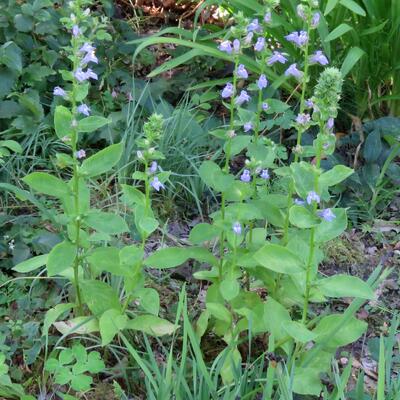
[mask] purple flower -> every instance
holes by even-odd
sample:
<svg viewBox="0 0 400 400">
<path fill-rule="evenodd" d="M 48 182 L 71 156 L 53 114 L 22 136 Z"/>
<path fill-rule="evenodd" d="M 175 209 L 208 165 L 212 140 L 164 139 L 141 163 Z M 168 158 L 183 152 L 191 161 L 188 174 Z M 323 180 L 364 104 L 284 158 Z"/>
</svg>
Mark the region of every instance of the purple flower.
<svg viewBox="0 0 400 400">
<path fill-rule="evenodd" d="M 253 19 L 251 23 L 247 26 L 247 32 L 259 32 L 261 29 L 261 25 L 260 27 L 259 20 L 257 19 Z"/>
<path fill-rule="evenodd" d="M 233 50 L 232 47 L 231 41 L 227 40 L 222 42 L 221 43 L 218 47 L 219 50 L 228 54 L 231 54 Z"/>
<path fill-rule="evenodd" d="M 265 45 L 265 38 L 263 37 L 259 37 L 257 40 L 256 45 L 255 43 L 254 49 L 255 51 L 260 52 L 264 49 Z"/>
<path fill-rule="evenodd" d="M 257 81 L 257 85 L 260 90 L 261 90 L 267 87 L 268 85 L 268 81 L 265 74 L 262 74 Z"/>
<path fill-rule="evenodd" d="M 286 36 L 285 37 L 286 40 L 293 43 L 299 47 L 301 47 L 308 42 L 308 37 L 307 32 L 303 31 L 299 31 L 301 32 L 293 32 Z"/>
<path fill-rule="evenodd" d="M 324 209 L 318 212 L 318 216 L 319 216 L 324 219 L 324 220 L 328 222 L 332 222 L 336 217 L 336 216 L 329 207 L 328 209 Z"/>
<path fill-rule="evenodd" d="M 313 108 L 314 104 L 312 100 L 310 99 L 309 99 L 305 101 L 305 104 L 307 108 Z"/>
<path fill-rule="evenodd" d="M 301 125 L 307 125 L 310 121 L 311 118 L 309 114 L 308 114 L 302 113 L 304 114 L 299 114 L 296 119 L 296 122 Z"/>
<path fill-rule="evenodd" d="M 315 12 L 313 15 L 311 23 L 312 28 L 314 28 L 318 27 L 320 20 L 320 14 L 319 12 Z"/>
<path fill-rule="evenodd" d="M 262 104 L 262 108 L 265 112 L 266 111 L 269 109 L 269 104 L 267 102 L 263 102 Z"/>
<path fill-rule="evenodd" d="M 264 16 L 264 22 L 268 24 L 272 21 L 272 15 L 270 11 L 268 11 Z"/>
<path fill-rule="evenodd" d="M 80 36 L 78 35 L 82 34 L 82 32 L 78 25 L 74 25 L 72 29 L 72 35 L 75 37 Z"/>
<path fill-rule="evenodd" d="M 90 107 L 85 104 L 81 104 L 81 105 L 77 107 L 77 111 L 82 114 L 88 116 L 89 116 L 91 111 Z"/>
<path fill-rule="evenodd" d="M 86 154 L 85 150 L 82 149 L 78 150 L 75 154 L 75 155 L 77 159 L 81 159 L 86 157 Z"/>
<path fill-rule="evenodd" d="M 85 72 L 80 68 L 79 68 L 75 71 L 74 75 L 76 79 L 80 82 L 82 82 L 88 79 L 86 72 Z"/>
<path fill-rule="evenodd" d="M 244 124 L 243 127 L 245 132 L 248 132 L 253 129 L 253 125 L 252 122 L 248 122 Z"/>
<path fill-rule="evenodd" d="M 332 130 L 334 126 L 334 118 L 329 118 L 326 125 L 329 130 Z"/>
<path fill-rule="evenodd" d="M 310 58 L 310 62 L 314 64 L 318 64 L 317 63 L 324 66 L 325 65 L 329 64 L 329 62 L 327 58 L 323 53 L 322 51 L 318 50 Z"/>
<path fill-rule="evenodd" d="M 248 91 L 242 90 L 240 94 L 235 100 L 235 104 L 240 106 L 241 105 L 244 103 L 249 101 L 250 99 L 250 97 L 247 92 Z"/>
<path fill-rule="evenodd" d="M 58 86 L 56 86 L 53 91 L 53 95 L 56 96 L 62 96 L 60 97 L 66 98 L 67 96 L 67 92 L 66 94 L 65 90 Z"/>
<path fill-rule="evenodd" d="M 236 38 L 233 42 L 233 50 L 235 53 L 239 53 L 240 52 L 240 48 L 241 44 L 239 40 L 237 39 Z"/>
<path fill-rule="evenodd" d="M 161 187 L 163 189 L 165 189 L 165 187 L 163 183 L 159 181 L 158 177 L 154 177 L 150 183 L 150 184 L 156 191 L 160 191 Z"/>
<path fill-rule="evenodd" d="M 98 64 L 98 58 L 96 56 L 94 51 L 93 51 L 86 53 L 86 54 L 82 60 L 81 63 L 81 65 L 85 65 L 91 62 Z"/>
<path fill-rule="evenodd" d="M 93 47 L 90 43 L 86 42 L 85 42 L 83 46 L 81 46 L 80 50 L 79 48 L 79 52 L 84 53 L 88 53 L 93 52 L 95 51 L 95 47 Z"/>
<path fill-rule="evenodd" d="M 291 65 L 290 65 L 288 69 L 285 72 L 285 76 L 292 76 L 299 80 L 302 78 L 303 74 L 304 73 L 297 69 L 297 64 L 295 63 Z"/>
<path fill-rule="evenodd" d="M 222 90 L 221 94 L 222 98 L 229 98 L 233 96 L 234 92 L 234 88 L 232 83 L 227 83 L 223 90 Z"/>
<path fill-rule="evenodd" d="M 260 176 L 261 178 L 266 180 L 270 179 L 270 177 L 268 169 L 265 169 L 261 171 Z"/>
<path fill-rule="evenodd" d="M 240 223 L 239 222 L 235 222 L 232 227 L 233 232 L 237 235 L 241 235 L 242 231 L 242 227 Z"/>
<path fill-rule="evenodd" d="M 86 72 L 87 78 L 90 79 L 90 78 L 96 80 L 98 79 L 98 75 L 90 68 L 88 68 Z"/>
<path fill-rule="evenodd" d="M 250 45 L 252 41 L 254 34 L 253 32 L 249 32 L 246 36 L 244 40 L 244 42 L 246 45 Z"/>
<path fill-rule="evenodd" d="M 306 202 L 307 200 L 307 204 L 311 205 L 311 204 L 314 200 L 316 203 L 320 203 L 320 196 L 314 191 L 310 191 L 307 195 Z"/>
<path fill-rule="evenodd" d="M 239 78 L 246 79 L 248 78 L 248 73 L 244 65 L 242 64 L 241 63 L 238 67 L 237 71 L 237 75 Z"/>
<path fill-rule="evenodd" d="M 152 162 L 149 169 L 149 173 L 152 174 L 156 173 L 158 168 L 158 165 L 156 161 L 152 161 Z"/>
<path fill-rule="evenodd" d="M 305 201 L 302 200 L 298 198 L 294 199 L 294 201 L 295 205 L 302 206 L 306 205 L 305 204 Z"/>
<path fill-rule="evenodd" d="M 272 65 L 278 62 L 282 64 L 284 64 L 287 62 L 287 58 L 283 56 L 282 52 L 274 51 L 271 57 L 270 56 L 267 62 L 268 65 Z"/>
<path fill-rule="evenodd" d="M 247 183 L 251 181 L 251 178 L 250 171 L 246 169 L 244 169 L 242 175 L 240 176 L 240 180 Z"/>
</svg>

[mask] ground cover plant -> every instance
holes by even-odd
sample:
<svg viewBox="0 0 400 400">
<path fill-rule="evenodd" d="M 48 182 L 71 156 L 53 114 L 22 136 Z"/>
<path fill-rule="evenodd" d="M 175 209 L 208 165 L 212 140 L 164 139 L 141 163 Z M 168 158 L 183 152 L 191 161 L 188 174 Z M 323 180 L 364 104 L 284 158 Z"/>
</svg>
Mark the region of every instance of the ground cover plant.
<svg viewBox="0 0 400 400">
<path fill-rule="evenodd" d="M 322 3 L 316 0 L 218 3 L 231 14 L 227 26 L 208 35 L 169 27 L 149 39 L 127 40 L 135 63 L 148 45 L 171 43 L 193 49 L 151 71 L 151 78 L 200 55 L 224 61 L 210 64 L 210 71 L 225 64 L 223 78 L 194 81 L 185 97 L 174 105 L 151 93 L 158 85 L 143 85 L 132 78 L 129 102 L 125 108 L 126 128 L 113 129 L 124 124 L 115 105 L 97 106 L 119 95 L 102 88 L 103 75 L 119 77 L 119 72 L 104 68 L 111 31 L 89 0 L 73 0 L 64 5 L 58 28 L 66 38 L 52 90 L 53 121 L 48 124 L 46 140 L 56 146 L 52 161 L 12 175 L 24 177 L 0 184 L 7 213 L 2 214 L 0 309 L 4 320 L 0 325 L 0 397 L 14 399 L 79 399 L 83 398 L 150 399 L 397 399 L 400 392 L 398 375 L 399 355 L 397 301 L 387 293 L 398 293 L 396 266 L 399 248 L 395 217 L 368 239 L 373 243 L 357 253 L 356 231 L 348 224 L 358 222 L 357 213 L 374 228 L 387 207 L 396 208 L 396 174 L 399 136 L 398 121 L 393 117 L 363 123 L 364 140 L 357 142 L 337 134 L 346 75 L 359 61 L 351 47 L 344 61 L 332 59 L 326 46 L 329 41 L 324 34 L 329 14 L 340 7 L 359 16 L 362 9 L 354 0 Z M 7 159 L 25 151 L 17 140 L 0 140 L 1 161 L 8 169 Z M 354 257 L 355 263 L 373 260 L 360 274 L 343 268 Z M 36 24 L 26 5 L 13 23 Z M 349 162 L 337 143 L 355 146 Z M 193 5 L 193 18 L 215 1 Z M 52 8 L 49 3 L 34 1 L 32 9 Z M 20 6 L 10 2 L 7 15 Z M 353 202 L 358 195 L 366 205 Z M 111 4 L 102 4 L 110 14 Z M 92 96 L 94 84 L 99 92 Z"/>
</svg>

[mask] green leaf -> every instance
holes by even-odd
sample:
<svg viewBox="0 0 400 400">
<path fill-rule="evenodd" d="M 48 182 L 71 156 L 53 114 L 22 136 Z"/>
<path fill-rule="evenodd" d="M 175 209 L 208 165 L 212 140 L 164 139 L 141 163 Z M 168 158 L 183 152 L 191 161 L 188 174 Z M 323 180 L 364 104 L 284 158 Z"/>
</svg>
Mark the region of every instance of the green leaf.
<svg viewBox="0 0 400 400">
<path fill-rule="evenodd" d="M 282 325 L 283 329 L 293 338 L 297 341 L 302 343 L 306 343 L 312 341 L 316 338 L 317 335 L 313 332 L 308 329 L 307 329 L 305 325 L 299 322 L 291 321 L 284 321 Z"/>
<path fill-rule="evenodd" d="M 149 335 L 159 337 L 159 336 L 170 335 L 174 333 L 175 329 L 175 325 L 166 320 L 153 315 L 141 315 L 127 322 L 126 329 L 131 329 L 141 331 Z"/>
<path fill-rule="evenodd" d="M 119 234 L 130 231 L 124 219 L 120 215 L 104 212 L 98 211 L 96 212 L 91 212 L 86 216 L 84 220 L 87 225 L 92 228 L 100 232 L 112 235 Z"/>
<path fill-rule="evenodd" d="M 365 51 L 358 47 L 352 47 L 348 52 L 343 62 L 340 70 L 343 77 L 346 77 L 347 75 L 352 69 L 356 63 L 360 60 L 362 56 L 366 54 Z"/>
<path fill-rule="evenodd" d="M 5 43 L 0 47 L 0 63 L 5 65 L 12 71 L 16 71 L 20 73 L 22 70 L 22 56 L 21 58 L 22 51 L 13 41 L 9 41 Z"/>
<path fill-rule="evenodd" d="M 71 267 L 75 259 L 77 250 L 75 246 L 71 242 L 63 241 L 52 248 L 48 256 L 47 265 L 47 270 L 48 276 L 54 276 L 62 272 Z"/>
<path fill-rule="evenodd" d="M 144 262 L 145 265 L 155 268 L 173 268 L 178 266 L 184 263 L 190 256 L 190 249 L 181 247 L 170 247 L 158 250 L 147 258 Z"/>
<path fill-rule="evenodd" d="M 319 396 L 323 389 L 320 376 L 321 370 L 317 368 L 309 368 L 297 367 L 294 369 L 293 386 L 293 391 L 298 394 L 303 395 L 310 395 Z"/>
<path fill-rule="evenodd" d="M 198 223 L 191 231 L 189 237 L 190 242 L 195 245 L 204 243 L 205 241 L 209 241 L 213 239 L 219 235 L 221 231 L 219 228 L 213 225 L 206 223 Z"/>
<path fill-rule="evenodd" d="M 233 183 L 234 183 L 234 179 L 231 175 L 224 173 L 218 165 L 212 161 L 204 161 L 200 167 L 199 172 L 200 177 L 205 183 L 208 186 L 219 192 L 223 192 L 230 188 Z"/>
<path fill-rule="evenodd" d="M 154 315 L 158 315 L 160 306 L 160 299 L 157 290 L 150 288 L 143 288 L 138 291 L 135 291 L 135 295 L 138 300 L 141 307 L 147 312 Z"/>
<path fill-rule="evenodd" d="M 48 332 L 48 331 L 51 326 L 60 316 L 74 307 L 74 304 L 70 303 L 61 303 L 50 309 L 46 312 L 43 324 L 42 332 L 42 336 L 47 336 Z"/>
<path fill-rule="evenodd" d="M 99 322 L 99 326 L 102 342 L 102 346 L 105 346 L 109 344 L 117 333 L 125 328 L 128 320 L 128 318 L 125 314 L 121 314 L 121 310 L 111 309 L 104 312 L 100 318 Z"/>
<path fill-rule="evenodd" d="M 149 217 L 144 216 L 137 221 L 138 229 L 142 232 L 146 234 L 148 236 L 153 232 L 156 230 L 159 225 L 159 223 L 155 218 Z"/>
<path fill-rule="evenodd" d="M 313 332 L 319 335 L 315 340 L 316 343 L 320 343 L 329 348 L 334 349 L 355 342 L 365 332 L 368 326 L 367 322 L 361 321 L 354 317 L 352 317 L 348 321 L 343 314 L 333 314 L 322 318 L 314 329 Z"/>
<path fill-rule="evenodd" d="M 328 0 L 327 4 L 325 8 L 324 14 L 325 16 L 329 14 L 337 5 L 339 2 L 339 0 Z"/>
<path fill-rule="evenodd" d="M 3 147 L 5 147 L 12 151 L 16 153 L 22 153 L 22 149 L 21 145 L 17 142 L 13 140 L 1 140 L 0 143 L 0 148 Z"/>
<path fill-rule="evenodd" d="M 358 4 L 355 1 L 351 0 L 340 0 L 340 4 L 344 6 L 353 12 L 364 17 L 366 16 L 366 13 L 364 9 Z"/>
<path fill-rule="evenodd" d="M 366 139 L 364 144 L 363 155 L 364 159 L 369 163 L 372 163 L 376 161 L 379 157 L 381 153 L 382 149 L 382 143 L 380 130 L 377 129 L 370 133 L 369 133 Z"/>
<path fill-rule="evenodd" d="M 230 151 L 231 156 L 234 156 L 240 153 L 242 150 L 246 148 L 251 141 L 251 136 L 241 135 L 236 135 L 238 136 L 233 137 L 230 142 Z M 229 141 L 227 141 L 224 146 L 224 150 L 226 153 L 227 146 L 229 145 Z"/>
<path fill-rule="evenodd" d="M 326 172 L 325 172 L 320 176 L 319 181 L 320 185 L 323 186 L 327 187 L 334 186 L 343 181 L 347 178 L 354 173 L 354 170 L 343 165 L 335 165 L 333 168 Z"/>
<path fill-rule="evenodd" d="M 322 220 L 320 224 L 316 227 L 315 236 L 316 241 L 320 243 L 329 241 L 337 237 L 344 232 L 347 227 L 347 222 L 348 224 L 347 218 L 346 209 L 336 208 L 332 210 L 336 217 L 333 221 Z"/>
<path fill-rule="evenodd" d="M 303 206 L 294 205 L 290 208 L 289 213 L 289 219 L 292 224 L 297 227 L 304 229 L 313 227 L 319 224 L 320 220 L 311 212 L 307 208 Z"/>
<path fill-rule="evenodd" d="M 95 154 L 87 159 L 83 162 L 79 172 L 83 175 L 90 177 L 96 176 L 106 172 L 113 168 L 119 161 L 121 157 L 123 150 L 123 146 L 122 142 L 117 144 L 111 145 L 100 151 Z"/>
<path fill-rule="evenodd" d="M 325 42 L 328 42 L 336 39 L 340 37 L 354 28 L 345 23 L 343 23 L 337 27 L 331 32 L 328 35 L 325 39 Z"/>
<path fill-rule="evenodd" d="M 130 206 L 138 204 L 141 205 L 145 205 L 145 195 L 141 191 L 134 187 L 129 185 L 123 184 L 121 185 L 123 193 L 122 200 L 125 204 L 126 204 Z"/>
<path fill-rule="evenodd" d="M 78 126 L 77 128 L 78 132 L 86 133 L 90 133 L 112 122 L 112 120 L 99 116 L 90 116 L 83 119 L 78 122 Z"/>
<path fill-rule="evenodd" d="M 36 256 L 22 262 L 18 264 L 12 268 L 14 271 L 21 273 L 25 273 L 33 271 L 41 267 L 47 263 L 48 258 L 49 254 L 45 254 L 45 255 Z"/>
<path fill-rule="evenodd" d="M 343 274 L 339 274 L 331 277 L 319 280 L 316 283 L 316 285 L 323 294 L 328 297 L 353 297 L 367 299 L 374 299 L 374 292 L 368 284 L 357 277 Z"/>
<path fill-rule="evenodd" d="M 282 246 L 275 244 L 267 244 L 253 254 L 253 258 L 261 265 L 266 268 L 276 272 L 288 274 L 303 272 L 302 263 L 300 259 L 296 255 L 286 248 Z"/>
<path fill-rule="evenodd" d="M 61 139 L 66 136 L 70 138 L 73 132 L 72 123 L 73 118 L 72 114 L 69 109 L 61 105 L 56 107 L 54 116 L 54 120 L 55 130 L 57 137 Z"/>
<path fill-rule="evenodd" d="M 65 182 L 58 178 L 54 176 L 47 173 L 41 172 L 35 172 L 30 174 L 23 178 L 23 181 L 30 186 L 34 190 L 47 195 L 56 197 L 62 199 L 70 194 L 70 190 L 68 186 Z"/>
<path fill-rule="evenodd" d="M 29 32 L 33 29 L 34 23 L 33 19 L 31 17 L 24 15 L 20 14 L 16 14 L 14 17 L 14 24 L 16 29 L 21 32 Z"/>
<path fill-rule="evenodd" d="M 229 310 L 223 305 L 219 303 L 207 302 L 206 306 L 208 311 L 209 311 L 212 316 L 217 319 L 231 324 L 232 316 Z"/>
<path fill-rule="evenodd" d="M 104 282 L 97 280 L 85 280 L 80 282 L 81 290 L 82 295 L 85 302 L 90 310 L 95 316 L 99 316 L 108 310 L 113 309 L 120 310 L 121 308 L 118 295 L 113 288 Z"/>
<path fill-rule="evenodd" d="M 222 295 L 225 300 L 230 301 L 235 298 L 239 294 L 240 290 L 240 285 L 238 281 L 233 277 L 227 276 L 229 277 L 224 278 L 220 284 L 220 290 Z"/>
</svg>

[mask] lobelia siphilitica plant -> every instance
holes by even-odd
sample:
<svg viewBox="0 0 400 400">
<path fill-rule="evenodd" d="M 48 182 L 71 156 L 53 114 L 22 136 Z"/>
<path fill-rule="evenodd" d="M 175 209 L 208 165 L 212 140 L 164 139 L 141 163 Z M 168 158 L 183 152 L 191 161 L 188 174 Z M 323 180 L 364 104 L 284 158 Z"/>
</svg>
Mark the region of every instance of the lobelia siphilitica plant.
<svg viewBox="0 0 400 400">
<path fill-rule="evenodd" d="M 330 208 L 331 198 L 329 190 L 352 174 L 352 170 L 340 164 L 326 172 L 321 167 L 321 160 L 335 150 L 334 119 L 337 113 L 342 85 L 341 73 L 335 68 L 328 67 L 320 73 L 318 69 L 329 64 L 329 60 L 318 48 L 312 49 L 314 33 L 319 23 L 318 0 L 304 0 L 297 7 L 298 16 L 304 27 L 301 31 L 289 33 L 275 48 L 270 48 L 266 39 L 269 25 L 277 18 L 282 19 L 277 0 L 266 0 L 264 13 L 249 21 L 239 16 L 237 25 L 231 28 L 229 35 L 219 46 L 220 50 L 231 56 L 234 69 L 232 78 L 221 91 L 222 102 L 229 117 L 228 124 L 211 133 L 221 139 L 225 157 L 222 167 L 212 161 L 205 161 L 199 171 L 201 178 L 220 198 L 220 209 L 211 215 L 212 222 L 197 224 L 190 233 L 191 248 L 185 249 L 172 247 L 159 250 L 147 259 L 149 265 L 161 268 L 175 267 L 190 258 L 209 263 L 213 268 L 196 272 L 195 277 L 209 282 L 206 298 L 206 308 L 197 321 L 197 333 L 200 338 L 209 328 L 224 339 L 227 346 L 221 355 L 225 360 L 221 373 L 224 382 L 231 382 L 242 359 L 237 345 L 248 336 L 267 334 L 268 342 L 266 350 L 285 356 L 286 367 L 293 380 L 290 385 L 295 393 L 319 395 L 323 388 L 319 375 L 328 372 L 337 348 L 357 340 L 366 331 L 366 323 L 357 319 L 352 308 L 342 314 L 318 313 L 313 305 L 326 302 L 327 298 L 346 297 L 369 299 L 374 295 L 371 287 L 359 278 L 340 274 L 324 278 L 318 271 L 318 265 L 323 260 L 323 244 L 340 235 L 347 227 L 346 209 Z M 269 118 L 287 108 L 286 104 L 266 96 L 269 83 L 267 77 L 270 67 L 283 72 L 284 78 L 297 80 L 299 104 L 292 126 L 297 132 L 297 142 L 292 151 L 294 158 L 289 166 L 282 166 L 281 157 L 284 153 L 280 146 L 266 137 Z M 262 74 L 252 77 L 240 60 L 253 53 Z M 231 161 L 239 153 L 247 155 L 245 165 L 240 172 L 234 173 Z M 300 58 L 292 61 L 284 50 L 283 45 L 296 46 Z M 314 133 L 313 145 L 303 145 L 302 137 L 305 130 Z M 311 77 L 320 74 L 314 90 L 310 87 Z M 279 182 L 280 191 L 272 191 L 272 181 Z M 219 247 L 217 254 L 209 249 Z"/>
<path fill-rule="evenodd" d="M 33 191 L 50 197 L 59 204 L 59 210 L 49 214 L 51 221 L 59 229 L 64 240 L 52 248 L 49 254 L 36 256 L 14 267 L 16 272 L 29 273 L 45 265 L 45 272 L 49 278 L 64 279 L 70 283 L 69 301 L 58 305 L 46 313 L 42 334 L 47 337 L 49 329 L 53 324 L 63 334 L 78 332 L 100 332 L 102 346 L 110 343 L 118 332 L 127 329 L 142 331 L 155 336 L 165 335 L 174 331 L 174 325 L 159 317 L 159 297 L 155 289 L 147 288 L 143 270 L 146 238 L 157 228 L 158 223 L 152 211 L 151 198 L 152 192 L 161 190 L 169 176 L 168 172 L 160 171 L 156 160 L 164 158 L 155 148 L 162 131 L 163 119 L 154 114 L 145 125 L 143 138 L 138 141 L 138 156 L 143 164 L 143 172 L 136 172 L 133 178 L 144 182 L 145 193 L 125 184 L 123 199 L 129 207 L 134 206 L 134 227 L 129 227 L 124 218 L 114 210 L 104 211 L 92 206 L 94 195 L 91 183 L 98 180 L 118 164 L 124 149 L 124 143 L 113 144 L 89 156 L 79 145 L 82 136 L 106 125 L 111 120 L 99 115 L 93 115 L 88 102 L 88 95 L 91 83 L 99 78 L 94 67 L 99 62 L 92 44 L 93 33 L 89 7 L 92 2 L 85 0 L 70 1 L 71 13 L 70 18 L 64 18 L 62 22 L 71 35 L 71 44 L 64 49 L 71 64 L 71 70 L 60 71 L 65 83 L 64 87 L 54 87 L 54 95 L 59 100 L 54 112 L 54 126 L 56 135 L 68 148 L 68 152 L 57 154 L 57 163 L 62 169 L 64 180 L 45 172 L 34 172 L 22 179 Z M 140 233 L 141 243 L 123 246 L 123 237 L 118 242 L 117 237 L 135 230 Z M 73 310 L 73 317 L 66 320 L 55 322 L 62 317 L 69 316 Z M 27 199 L 32 199 L 32 194 L 25 192 Z"/>
</svg>

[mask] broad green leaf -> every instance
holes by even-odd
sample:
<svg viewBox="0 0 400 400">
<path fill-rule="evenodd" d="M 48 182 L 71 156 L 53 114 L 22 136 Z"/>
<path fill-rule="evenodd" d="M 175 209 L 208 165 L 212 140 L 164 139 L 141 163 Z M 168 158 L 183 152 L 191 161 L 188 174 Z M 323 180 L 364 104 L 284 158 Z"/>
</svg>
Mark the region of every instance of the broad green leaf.
<svg viewBox="0 0 400 400">
<path fill-rule="evenodd" d="M 125 328 L 127 323 L 128 319 L 127 315 L 121 314 L 121 310 L 112 309 L 105 311 L 102 315 L 99 320 L 99 325 L 100 333 L 102 341 L 102 346 L 105 346 L 109 344 L 117 333 Z"/>
<path fill-rule="evenodd" d="M 381 153 L 382 149 L 382 144 L 381 133 L 379 129 L 377 129 L 368 134 L 368 135 L 365 141 L 363 150 L 363 154 L 364 158 L 368 163 L 372 163 L 377 161 Z"/>
<path fill-rule="evenodd" d="M 135 291 L 135 295 L 138 300 L 141 307 L 147 312 L 154 315 L 158 315 L 160 306 L 160 299 L 157 290 L 150 288 L 143 288 L 138 291 Z"/>
<path fill-rule="evenodd" d="M 98 211 L 96 212 L 90 212 L 84 219 L 85 223 L 90 227 L 100 232 L 112 235 L 119 234 L 130 231 L 124 219 L 120 215 L 104 212 Z"/>
<path fill-rule="evenodd" d="M 159 224 L 159 223 L 156 219 L 152 217 L 148 217 L 144 216 L 137 221 L 138 229 L 142 232 L 146 234 L 148 236 L 152 233 L 158 228 Z"/>
<path fill-rule="evenodd" d="M 100 151 L 95 154 L 87 159 L 83 162 L 79 172 L 83 175 L 90 177 L 96 176 L 106 172 L 112 169 L 119 161 L 121 157 L 123 150 L 123 146 L 122 142 L 117 144 L 111 145 Z"/>
<path fill-rule="evenodd" d="M 365 51 L 358 47 L 352 47 L 348 52 L 343 62 L 340 70 L 343 77 L 346 77 L 347 75 L 352 69 L 356 63 L 360 60 L 362 56 L 366 54 Z"/>
<path fill-rule="evenodd" d="M 322 279 L 317 281 L 316 284 L 318 288 L 325 296 L 330 297 L 353 297 L 367 299 L 374 299 L 374 292 L 368 284 L 357 277 L 343 274 L 339 274 L 328 278 Z"/>
<path fill-rule="evenodd" d="M 206 309 L 204 310 L 203 310 L 198 319 L 196 323 L 196 334 L 199 339 L 203 336 L 207 329 L 209 321 L 210 316 L 210 312 Z"/>
<path fill-rule="evenodd" d="M 285 321 L 282 325 L 283 329 L 293 338 L 297 341 L 302 343 L 306 343 L 312 341 L 316 338 L 317 335 L 313 332 L 308 329 L 307 329 L 305 325 L 299 322 L 291 321 Z"/>
<path fill-rule="evenodd" d="M 343 23 L 337 27 L 331 32 L 329 34 L 325 39 L 325 42 L 328 42 L 336 39 L 340 37 L 354 28 L 345 23 Z"/>
<path fill-rule="evenodd" d="M 69 195 L 70 191 L 68 185 L 60 179 L 54 176 L 44 172 L 35 172 L 30 174 L 23 178 L 23 181 L 30 186 L 34 190 L 47 195 L 52 196 L 59 198 L 63 198 Z"/>
<path fill-rule="evenodd" d="M 296 255 L 286 248 L 282 246 L 275 244 L 266 244 L 260 249 L 254 253 L 253 258 L 262 266 L 266 268 L 280 273 L 291 274 L 295 273 L 304 272 L 301 261 Z"/>
<path fill-rule="evenodd" d="M 298 394 L 303 395 L 308 395 L 319 396 L 323 389 L 323 388 L 320 376 L 322 370 L 318 368 L 310 368 L 296 367 L 294 368 L 293 387 L 293 391 Z"/>
<path fill-rule="evenodd" d="M 0 47 L 0 63 L 5 65 L 12 71 L 22 72 L 22 51 L 13 41 L 9 41 L 5 43 Z"/>
<path fill-rule="evenodd" d="M 229 323 L 231 323 L 232 317 L 232 316 L 229 310 L 223 305 L 219 303 L 207 302 L 206 305 L 207 309 L 211 314 L 214 317 L 219 320 Z"/>
<path fill-rule="evenodd" d="M 199 171 L 199 174 L 201 178 L 206 184 L 208 186 L 219 192 L 223 192 L 231 187 L 235 179 L 231 175 L 224 173 L 218 165 L 212 161 L 206 161 L 201 164 Z"/>
<path fill-rule="evenodd" d="M 240 290 L 240 285 L 239 283 L 236 279 L 229 277 L 226 278 L 221 281 L 220 286 L 220 290 L 222 295 L 225 300 L 230 301 L 236 297 L 239 294 Z"/>
<path fill-rule="evenodd" d="M 36 256 L 22 262 L 18 264 L 14 267 L 12 269 L 17 272 L 21 273 L 25 273 L 33 271 L 41 267 L 47 263 L 48 258 L 49 254 L 45 254 L 45 255 Z"/>
<path fill-rule="evenodd" d="M 189 237 L 190 242 L 193 244 L 198 245 L 196 244 L 201 244 L 206 241 L 209 241 L 213 239 L 219 235 L 221 231 L 219 228 L 213 225 L 206 223 L 198 223 L 191 231 Z"/>
<path fill-rule="evenodd" d="M 229 145 L 230 147 L 230 152 L 231 156 L 234 156 L 238 154 L 244 149 L 246 148 L 251 141 L 251 136 L 241 135 L 237 135 L 231 139 L 230 143 L 230 145 L 228 140 L 225 144 L 224 147 L 225 154 Z"/>
<path fill-rule="evenodd" d="M 328 171 L 323 173 L 319 178 L 319 182 L 321 186 L 326 187 L 334 186 L 343 181 L 347 178 L 354 173 L 354 170 L 343 165 L 335 165 L 333 168 Z"/>
<path fill-rule="evenodd" d="M 366 16 L 366 13 L 364 9 L 358 4 L 355 1 L 351 0 L 340 0 L 340 4 L 344 6 L 353 12 L 364 17 Z"/>
<path fill-rule="evenodd" d="M 61 139 L 66 136 L 70 138 L 73 132 L 72 123 L 73 117 L 71 111 L 65 107 L 60 105 L 56 107 L 54 117 L 54 123 L 56 135 Z"/>
<path fill-rule="evenodd" d="M 118 276 L 124 276 L 127 274 L 124 270 L 120 265 L 120 250 L 115 247 L 100 247 L 93 250 L 87 258 L 87 260 L 93 268 L 93 272 L 100 274 L 103 272 L 109 272 L 114 274 Z"/>
<path fill-rule="evenodd" d="M 60 303 L 62 304 L 58 304 L 54 307 L 48 310 L 45 315 L 43 324 L 42 333 L 43 336 L 47 336 L 48 332 L 48 331 L 51 326 L 60 316 L 74 307 L 74 304 L 70 303 Z"/>
<path fill-rule="evenodd" d="M 1 140 L 0 143 L 0 147 L 5 147 L 16 153 L 22 153 L 22 149 L 21 145 L 17 142 L 13 140 Z"/>
<path fill-rule="evenodd" d="M 316 174 L 316 170 L 314 166 L 309 163 L 303 161 L 299 163 L 292 163 L 290 167 L 294 179 L 296 191 L 301 198 L 305 198 L 310 191 L 314 191 L 314 179 Z"/>
<path fill-rule="evenodd" d="M 80 282 L 81 292 L 84 300 L 91 312 L 96 316 L 100 316 L 106 311 L 112 309 L 120 310 L 121 308 L 118 295 L 114 289 L 110 286 L 104 282 L 97 280 L 84 280 Z"/>
<path fill-rule="evenodd" d="M 220 372 L 222 380 L 225 385 L 231 384 L 234 380 L 236 376 L 236 371 L 240 370 L 240 366 L 242 359 L 241 355 L 236 347 L 229 350 L 228 354 L 227 354 L 223 364 Z M 226 351 L 228 350 L 223 350 Z"/>
<path fill-rule="evenodd" d="M 310 211 L 306 207 L 302 206 L 295 205 L 290 208 L 289 213 L 289 217 L 291 224 L 299 228 L 305 229 L 313 227 L 319 224 L 320 220 Z"/>
<path fill-rule="evenodd" d="M 324 14 L 325 16 L 329 14 L 337 5 L 339 2 L 339 0 L 328 0 L 327 4 L 325 8 Z"/>
<path fill-rule="evenodd" d="M 153 315 L 140 315 L 131 320 L 128 321 L 126 325 L 126 329 L 130 329 L 137 330 L 156 337 L 160 336 L 169 335 L 173 334 L 175 330 L 175 325 L 170 322 L 166 320 Z"/>
<path fill-rule="evenodd" d="M 347 218 L 346 209 L 339 208 L 335 208 L 330 210 L 335 214 L 336 218 L 331 221 L 322 220 L 320 224 L 316 227 L 315 236 L 316 241 L 320 243 L 326 242 L 333 239 L 343 233 L 347 227 L 347 222 L 348 224 Z"/>
<path fill-rule="evenodd" d="M 112 122 L 111 120 L 100 116 L 89 116 L 79 121 L 78 124 L 77 130 L 80 132 L 85 133 L 90 133 Z"/>
<path fill-rule="evenodd" d="M 121 185 L 123 193 L 122 200 L 124 203 L 130 206 L 138 204 L 141 205 L 145 205 L 145 195 L 141 191 L 134 187 L 129 185 L 124 184 L 122 185 Z"/>
<path fill-rule="evenodd" d="M 332 349 L 350 344 L 358 339 L 366 331 L 368 324 L 353 317 L 348 320 L 344 320 L 345 316 L 342 314 L 333 314 L 322 318 L 314 329 L 313 332 L 318 335 L 314 342 L 322 344 L 327 347 Z"/>
<path fill-rule="evenodd" d="M 52 248 L 48 256 L 47 263 L 47 270 L 48 276 L 54 276 L 62 272 L 71 267 L 75 259 L 77 250 L 75 245 L 70 242 L 63 241 Z"/>
</svg>

